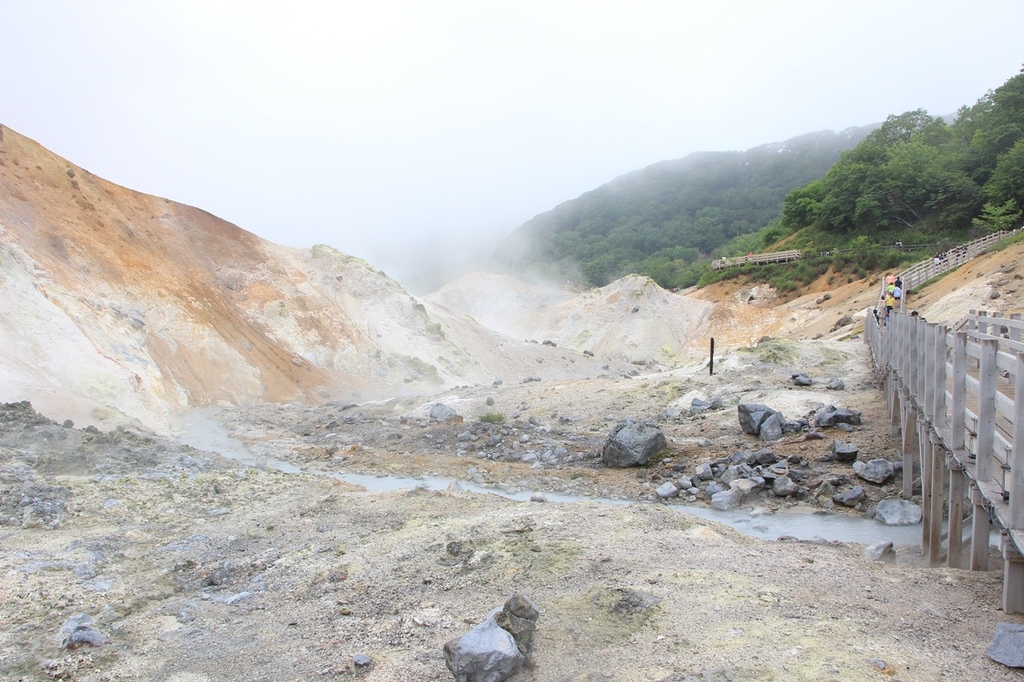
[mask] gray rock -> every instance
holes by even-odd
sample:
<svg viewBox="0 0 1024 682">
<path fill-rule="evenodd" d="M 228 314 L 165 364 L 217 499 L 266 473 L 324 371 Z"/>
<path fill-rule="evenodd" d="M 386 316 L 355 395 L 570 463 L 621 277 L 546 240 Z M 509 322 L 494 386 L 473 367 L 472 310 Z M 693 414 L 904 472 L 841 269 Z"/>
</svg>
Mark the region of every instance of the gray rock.
<svg viewBox="0 0 1024 682">
<path fill-rule="evenodd" d="M 690 414 L 694 415 L 702 413 L 711 409 L 711 402 L 698 398 L 693 398 L 690 407 Z"/>
<path fill-rule="evenodd" d="M 659 486 L 655 491 L 656 495 L 661 499 L 676 497 L 679 493 L 679 489 L 673 482 L 669 481 Z"/>
<path fill-rule="evenodd" d="M 716 494 L 727 490 L 727 488 L 721 484 L 715 481 L 713 481 L 707 485 L 706 490 L 706 494 L 712 497 Z"/>
<path fill-rule="evenodd" d="M 894 545 L 892 541 L 879 541 L 865 548 L 862 556 L 869 561 L 881 561 L 891 563 L 895 561 L 896 554 L 894 549 Z"/>
<path fill-rule="evenodd" d="M 842 315 L 835 323 L 831 329 L 831 331 L 835 331 L 845 326 L 853 325 L 853 318 L 849 315 Z"/>
<path fill-rule="evenodd" d="M 834 426 L 838 424 L 859 425 L 862 423 L 861 416 L 861 412 L 831 405 L 818 411 L 815 416 L 815 426 L 819 428 Z"/>
<path fill-rule="evenodd" d="M 713 479 L 713 471 L 711 465 L 708 463 L 702 463 L 695 468 L 695 477 L 702 481 L 707 481 Z"/>
<path fill-rule="evenodd" d="M 833 390 L 845 390 L 845 383 L 841 379 L 832 377 L 826 384 L 826 389 Z"/>
<path fill-rule="evenodd" d="M 854 472 L 861 478 L 872 483 L 883 484 L 890 480 L 894 476 L 895 472 L 892 462 L 884 459 L 876 458 L 865 463 L 860 461 L 854 462 L 853 467 Z"/>
<path fill-rule="evenodd" d="M 85 646 L 95 647 L 102 646 L 111 642 L 111 640 L 94 627 L 92 618 L 86 614 L 80 612 L 67 620 L 61 626 L 60 633 L 63 637 L 62 648 L 68 650 L 73 650 Z"/>
<path fill-rule="evenodd" d="M 619 423 L 610 434 L 603 448 L 602 459 L 606 466 L 619 468 L 644 465 L 654 456 L 667 448 L 667 442 L 661 430 L 652 422 L 639 423 L 631 420 L 626 420 Z"/>
<path fill-rule="evenodd" d="M 865 489 L 861 486 L 854 486 L 837 493 L 832 496 L 832 500 L 837 503 L 849 507 L 854 507 L 859 503 L 865 499 Z"/>
<path fill-rule="evenodd" d="M 1018 668 L 1024 668 L 1024 624 L 1002 622 L 997 623 L 993 639 L 986 651 L 987 655 L 995 661 L 1009 667 Z"/>
<path fill-rule="evenodd" d="M 458 416 L 455 409 L 443 403 L 436 403 L 430 407 L 429 414 L 430 421 L 437 422 L 445 422 Z"/>
<path fill-rule="evenodd" d="M 772 485 L 772 492 L 779 497 L 787 497 L 796 494 L 799 488 L 799 486 L 788 476 L 784 475 L 775 479 Z"/>
<path fill-rule="evenodd" d="M 501 609 L 496 609 L 484 621 L 462 636 L 445 643 L 443 650 L 447 667 L 459 682 L 500 682 L 507 679 L 517 671 L 525 660 L 525 656 L 520 652 L 512 635 L 497 624 L 494 618 Z"/>
<path fill-rule="evenodd" d="M 519 593 L 512 593 L 499 612 L 495 617 L 497 624 L 512 635 L 520 652 L 525 656 L 529 656 L 532 651 L 532 645 L 536 627 L 536 622 L 539 617 L 539 611 L 529 598 Z"/>
<path fill-rule="evenodd" d="M 763 489 L 764 485 L 764 479 L 756 478 L 741 478 L 731 482 L 730 487 L 732 490 L 736 490 L 740 492 L 742 497 L 745 498 Z"/>
<path fill-rule="evenodd" d="M 749 403 L 740 403 L 737 407 L 738 417 L 741 428 L 743 432 L 751 435 L 759 435 L 761 426 L 768 417 L 776 412 L 775 410 L 763 404 Z"/>
<path fill-rule="evenodd" d="M 759 441 L 769 442 L 779 440 L 783 435 L 786 425 L 786 421 L 783 415 L 778 412 L 774 412 L 765 419 L 760 428 L 758 435 Z"/>
<path fill-rule="evenodd" d="M 731 465 L 719 476 L 720 482 L 724 485 L 729 485 L 734 481 L 744 476 L 744 473 L 739 465 Z"/>
<path fill-rule="evenodd" d="M 659 421 L 676 420 L 680 418 L 682 414 L 679 409 L 670 407 L 663 410 L 659 415 Z"/>
<path fill-rule="evenodd" d="M 874 518 L 883 524 L 892 526 L 913 525 L 920 523 L 922 518 L 922 509 L 917 505 L 907 500 L 883 500 L 877 505 Z"/>
<path fill-rule="evenodd" d="M 443 649 L 446 665 L 458 682 L 501 682 L 509 678 L 521 667 L 532 647 L 532 641 L 539 613 L 530 601 L 521 595 L 513 594 L 504 605 L 491 611 L 485 620 L 465 634 L 446 643 Z"/>
<path fill-rule="evenodd" d="M 753 453 L 753 458 L 756 463 L 763 466 L 771 465 L 779 461 L 778 456 L 772 451 L 768 449 L 763 449 Z"/>
<path fill-rule="evenodd" d="M 798 386 L 809 386 L 813 384 L 813 380 L 803 373 L 792 374 L 791 378 L 794 384 Z"/>
<path fill-rule="evenodd" d="M 741 491 L 734 489 L 730 489 L 714 493 L 711 497 L 711 504 L 712 508 L 722 511 L 726 511 L 737 508 L 740 506 L 743 497 Z"/>
<path fill-rule="evenodd" d="M 857 459 L 859 452 L 859 448 L 855 444 L 836 440 L 831 444 L 830 452 L 838 462 L 852 462 Z"/>
</svg>

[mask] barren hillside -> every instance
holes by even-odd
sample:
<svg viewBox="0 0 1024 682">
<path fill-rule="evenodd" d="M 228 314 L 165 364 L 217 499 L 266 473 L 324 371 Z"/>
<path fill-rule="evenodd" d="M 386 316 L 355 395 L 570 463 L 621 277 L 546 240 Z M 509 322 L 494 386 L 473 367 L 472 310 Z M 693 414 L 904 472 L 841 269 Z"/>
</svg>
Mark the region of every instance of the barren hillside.
<svg viewBox="0 0 1024 682">
<path fill-rule="evenodd" d="M 543 362 L 546 376 L 561 378 L 592 376 L 601 370 L 588 356 L 508 340 L 468 320 L 418 300 L 372 266 L 322 245 L 302 251 L 275 245 L 200 210 L 116 186 L 63 159 L 5 127 L 0 142 L 0 401 L 31 399 L 39 409 L 86 424 L 115 424 L 131 418 L 159 431 L 169 430 L 175 414 L 200 406 L 247 404 L 262 401 L 364 400 L 388 395 L 434 391 L 462 383 L 490 382 L 495 376 L 516 375 Z"/>
</svg>

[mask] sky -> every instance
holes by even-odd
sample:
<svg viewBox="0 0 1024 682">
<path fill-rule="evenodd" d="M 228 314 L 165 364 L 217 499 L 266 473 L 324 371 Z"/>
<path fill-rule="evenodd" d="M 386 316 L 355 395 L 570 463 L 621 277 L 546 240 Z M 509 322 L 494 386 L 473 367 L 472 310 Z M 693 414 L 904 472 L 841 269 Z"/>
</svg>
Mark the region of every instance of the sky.
<svg viewBox="0 0 1024 682">
<path fill-rule="evenodd" d="M 197 206 L 273 242 L 300 248 L 324 243 L 368 261 L 413 289 L 431 280 L 424 272 L 492 252 L 498 241 L 530 218 L 630 171 L 699 151 L 743 150 L 807 133 L 880 123 L 889 115 L 922 108 L 934 115 L 953 114 L 1020 72 L 1024 57 L 1019 38 L 1024 6 L 1020 0 L 775 0 L 575 1 L 335 0 L 0 0 L 0 122 L 83 168 L 129 188 Z"/>
</svg>

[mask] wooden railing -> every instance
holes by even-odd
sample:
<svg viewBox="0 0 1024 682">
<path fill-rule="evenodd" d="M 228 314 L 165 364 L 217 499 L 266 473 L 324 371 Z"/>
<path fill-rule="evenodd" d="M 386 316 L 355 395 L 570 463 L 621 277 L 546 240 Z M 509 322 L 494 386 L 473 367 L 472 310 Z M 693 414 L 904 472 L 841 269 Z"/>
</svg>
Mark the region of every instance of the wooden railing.
<svg viewBox="0 0 1024 682">
<path fill-rule="evenodd" d="M 898 419 L 904 460 L 903 497 L 910 498 L 915 489 L 915 463 L 919 472 L 923 514 L 922 546 L 934 566 L 941 563 L 944 555 L 949 566 L 961 568 L 965 491 L 971 507 L 970 570 L 987 570 L 991 527 L 998 527 L 1004 564 L 1003 610 L 1007 613 L 1024 613 L 1024 399 L 1024 323 L 1017 314 L 1007 318 L 975 312 L 953 325 L 929 323 L 918 317 L 893 313 L 883 327 L 870 315 L 866 318 L 865 337 L 894 422 Z M 948 533 L 943 535 L 943 510 L 948 508 Z"/>
<path fill-rule="evenodd" d="M 928 280 L 964 264 L 970 260 L 984 253 L 993 245 L 1014 233 L 1014 231 L 999 231 L 960 245 L 937 254 L 933 257 L 919 262 L 900 272 L 897 276 L 903 283 L 902 290 L 904 294 L 899 303 L 899 312 L 906 312 L 907 304 L 907 292 L 920 287 Z M 887 283 L 884 277 L 881 284 L 881 298 L 885 298 L 885 290 Z"/>
<path fill-rule="evenodd" d="M 801 258 L 801 252 L 797 250 L 789 250 L 780 252 L 752 254 L 746 256 L 724 257 L 713 261 L 711 265 L 712 269 L 721 269 L 726 267 L 739 266 L 749 264 L 754 264 L 759 265 L 773 263 L 782 263 Z"/>
</svg>

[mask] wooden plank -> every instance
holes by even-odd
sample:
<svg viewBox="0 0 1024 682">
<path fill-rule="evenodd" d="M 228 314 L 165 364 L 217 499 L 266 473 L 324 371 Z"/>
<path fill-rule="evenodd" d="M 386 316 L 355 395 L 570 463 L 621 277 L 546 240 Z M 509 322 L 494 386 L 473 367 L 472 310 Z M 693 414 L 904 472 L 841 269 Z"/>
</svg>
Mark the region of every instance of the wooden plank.
<svg viewBox="0 0 1024 682">
<path fill-rule="evenodd" d="M 971 547 L 969 568 L 973 571 L 983 571 L 988 569 L 989 544 L 989 538 L 991 527 L 987 510 L 984 503 L 985 499 L 981 492 L 976 488 L 971 488 L 971 501 L 973 506 Z"/>
<path fill-rule="evenodd" d="M 931 381 L 932 389 L 932 401 L 931 405 L 933 429 L 937 433 L 946 420 L 945 407 L 945 391 L 946 381 L 945 377 L 947 348 L 946 344 L 947 334 L 946 326 L 940 324 L 935 327 L 933 336 L 934 346 Z"/>
<path fill-rule="evenodd" d="M 1012 539 L 1004 535 L 1001 541 L 1001 545 L 1004 561 L 1003 608 L 1004 614 L 1017 614 L 1024 613 L 1024 558 L 1013 544 Z"/>
<path fill-rule="evenodd" d="M 961 469 L 951 467 L 949 485 L 949 511 L 947 565 L 951 568 L 961 568 L 963 555 L 962 540 L 963 501 L 965 486 L 965 478 Z"/>
<path fill-rule="evenodd" d="M 932 469 L 930 479 L 932 489 L 930 499 L 930 512 L 929 516 L 931 528 L 930 533 L 929 556 L 931 566 L 938 566 L 941 562 L 941 537 L 942 529 L 945 475 L 943 470 L 945 458 L 940 448 L 941 444 L 936 436 L 932 435 L 929 439 L 928 445 L 931 451 L 931 465 Z"/>
<path fill-rule="evenodd" d="M 1015 404 L 1012 444 L 1010 467 L 1010 516 L 1009 523 L 1011 529 L 1024 529 L 1024 400 L 1017 400 Z M 1015 395 L 1024 395 L 1024 353 L 1017 353 L 1017 368 L 1015 384 Z"/>
<path fill-rule="evenodd" d="M 979 372 L 979 412 L 977 456 L 977 475 L 979 480 L 984 481 L 992 480 L 995 474 L 995 467 L 993 451 L 995 423 L 996 366 L 995 361 L 998 344 L 995 340 L 987 339 L 982 341 L 981 366 Z"/>
<path fill-rule="evenodd" d="M 951 418 L 952 424 L 952 441 L 950 445 L 953 451 L 963 450 L 965 446 L 966 424 L 964 418 L 966 410 L 966 384 L 967 370 L 966 359 L 967 332 L 956 332 L 953 336 L 953 401 Z"/>
<path fill-rule="evenodd" d="M 930 556 L 932 543 L 932 497 L 933 493 L 932 478 L 933 474 L 932 459 L 933 453 L 929 440 L 924 432 L 925 428 L 923 419 L 918 419 L 917 426 L 921 475 L 922 501 L 921 505 L 922 513 L 922 549 L 923 553 Z"/>
</svg>

